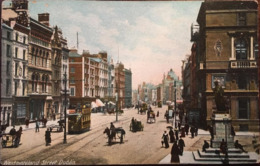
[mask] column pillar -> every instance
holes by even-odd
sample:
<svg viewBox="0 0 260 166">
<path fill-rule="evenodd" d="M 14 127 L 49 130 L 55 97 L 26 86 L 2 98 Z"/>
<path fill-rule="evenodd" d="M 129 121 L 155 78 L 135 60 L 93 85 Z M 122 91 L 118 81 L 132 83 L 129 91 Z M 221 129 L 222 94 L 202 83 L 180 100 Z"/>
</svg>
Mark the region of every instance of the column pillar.
<svg viewBox="0 0 260 166">
<path fill-rule="evenodd" d="M 254 60 L 255 59 L 254 56 L 254 52 L 253 45 L 254 47 L 253 42 L 253 36 L 251 36 L 250 39 L 250 60 Z"/>
<path fill-rule="evenodd" d="M 231 36 L 231 56 L 230 60 L 236 60 L 234 53 L 234 38 L 235 37 Z"/>
</svg>

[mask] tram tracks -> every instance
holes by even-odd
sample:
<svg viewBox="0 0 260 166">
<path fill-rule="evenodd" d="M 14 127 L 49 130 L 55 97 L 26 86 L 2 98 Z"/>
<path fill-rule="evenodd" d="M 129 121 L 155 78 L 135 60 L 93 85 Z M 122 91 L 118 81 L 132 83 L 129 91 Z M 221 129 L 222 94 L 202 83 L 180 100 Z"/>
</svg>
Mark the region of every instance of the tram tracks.
<svg viewBox="0 0 260 166">
<path fill-rule="evenodd" d="M 67 139 L 68 144 L 58 143 L 57 143 L 47 149 L 42 150 L 43 145 L 34 146 L 33 149 L 29 150 L 25 150 L 21 152 L 17 155 L 18 154 L 9 157 L 7 158 L 2 158 L 2 162 L 3 161 L 7 160 L 14 161 L 24 160 L 22 161 L 31 160 L 46 160 L 49 158 L 58 154 L 62 154 L 63 150 L 68 148 L 68 149 L 75 144 L 87 138 L 95 135 L 103 130 L 105 126 L 109 125 L 110 122 L 105 122 L 92 128 L 89 132 L 83 133 L 81 134 L 83 135 L 74 135 Z M 102 133 L 91 139 L 85 143 L 79 148 L 75 151 L 79 150 L 96 139 L 97 138 L 104 134 Z M 122 122 L 120 123 L 130 121 L 130 119 L 126 117 L 119 121 Z M 60 139 L 64 136 L 60 136 L 56 138 L 55 137 L 55 142 L 60 142 Z M 68 153 L 67 157 L 71 155 L 75 150 L 72 150 L 72 152 L 68 151 L 67 153 Z"/>
</svg>

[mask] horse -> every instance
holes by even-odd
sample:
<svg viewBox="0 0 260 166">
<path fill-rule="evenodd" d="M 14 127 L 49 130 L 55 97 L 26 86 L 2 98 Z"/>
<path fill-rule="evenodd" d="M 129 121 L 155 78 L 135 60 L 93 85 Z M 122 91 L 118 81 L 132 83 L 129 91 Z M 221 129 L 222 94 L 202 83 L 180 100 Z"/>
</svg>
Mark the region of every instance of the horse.
<svg viewBox="0 0 260 166">
<path fill-rule="evenodd" d="M 108 142 L 110 145 L 114 137 L 115 141 L 116 139 L 116 131 L 114 130 L 112 130 L 107 127 L 104 131 L 103 134 L 106 133 L 108 138 Z"/>
</svg>

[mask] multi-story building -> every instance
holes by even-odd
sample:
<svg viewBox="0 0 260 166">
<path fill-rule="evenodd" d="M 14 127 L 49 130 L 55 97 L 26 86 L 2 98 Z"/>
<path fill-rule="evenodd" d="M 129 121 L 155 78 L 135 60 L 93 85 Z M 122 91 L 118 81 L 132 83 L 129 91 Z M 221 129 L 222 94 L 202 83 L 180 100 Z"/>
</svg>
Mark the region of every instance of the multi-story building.
<svg viewBox="0 0 260 166">
<path fill-rule="evenodd" d="M 69 51 L 67 44 L 67 40 L 63 37 L 62 32 L 63 31 L 59 30 L 59 37 L 61 41 L 62 54 L 61 69 L 61 79 L 60 83 L 61 91 L 61 105 L 60 110 L 61 116 L 63 116 L 65 107 L 65 103 L 68 107 L 70 91 L 69 86 Z M 66 99 L 68 100 L 65 100 L 65 96 L 66 94 Z"/>
<path fill-rule="evenodd" d="M 129 69 L 124 69 L 125 79 L 125 106 L 127 107 L 131 107 L 132 105 L 132 74 L 131 69 L 127 70 Z"/>
<path fill-rule="evenodd" d="M 218 81 L 223 88 L 227 103 L 226 105 L 232 118 L 232 124 L 236 130 L 259 130 L 259 115 L 258 98 L 259 86 L 257 82 L 258 53 L 257 30 L 258 25 L 257 20 L 258 4 L 254 1 L 224 1 L 207 1 L 202 3 L 197 19 L 199 26 L 199 33 L 193 34 L 197 37 L 193 40 L 196 45 L 196 53 L 198 57 L 196 59 L 199 63 L 197 72 L 197 77 L 200 81 L 198 88 L 197 95 L 201 95 L 201 103 L 202 109 L 201 116 L 201 120 L 210 124 L 213 111 L 216 110 L 213 91 L 214 85 L 214 81 Z"/>
<path fill-rule="evenodd" d="M 115 67 L 115 79 L 116 85 L 115 89 L 116 87 L 116 92 L 118 96 L 117 99 L 118 97 L 118 108 L 121 109 L 125 107 L 125 78 L 124 65 L 120 62 L 121 63 L 117 63 Z"/>
<path fill-rule="evenodd" d="M 52 61 L 51 38 L 53 33 L 53 29 L 49 27 L 49 13 L 38 14 L 38 21 L 30 17 L 30 28 L 31 28 L 29 44 L 28 69 L 28 85 L 29 107 L 29 119 L 41 119 L 43 116 L 48 118 L 52 116 L 54 110 L 53 106 L 52 89 Z"/>
<path fill-rule="evenodd" d="M 2 37 L 1 42 L 2 40 L 1 53 L 1 108 L 0 117 L 1 125 L 7 124 L 11 125 L 11 120 L 13 107 L 12 94 L 13 89 L 11 85 L 13 72 L 12 62 L 13 60 L 13 43 L 13 29 L 9 26 L 4 23 L 2 23 Z"/>
<path fill-rule="evenodd" d="M 185 107 L 184 109 L 187 111 L 191 109 L 192 107 L 191 90 L 191 85 L 192 87 L 191 82 L 192 82 L 191 79 L 191 56 L 189 57 L 185 60 L 183 60 L 182 71 L 183 88 L 183 103 Z"/>
<path fill-rule="evenodd" d="M 114 98 L 116 89 L 114 88 L 116 88 L 115 83 L 115 68 L 112 58 L 109 62 L 108 67 L 108 96 L 109 100 L 111 100 L 115 101 Z"/>
<path fill-rule="evenodd" d="M 3 9 L 3 16 L 2 18 L 4 23 L 9 26 L 12 30 L 12 35 L 10 31 L 6 31 L 5 38 L 11 40 L 12 40 L 12 47 L 9 42 L 5 47 L 7 52 L 12 53 L 10 58 L 3 60 L 6 65 L 7 74 L 9 77 L 5 83 L 9 82 L 8 90 L 12 96 L 11 100 L 12 110 L 12 114 L 11 118 L 12 120 L 12 124 L 19 124 L 24 122 L 26 115 L 28 107 L 27 84 L 27 69 L 28 61 L 27 57 L 28 49 L 28 37 L 30 30 L 29 25 L 29 21 L 27 13 L 28 13 L 28 1 L 14 1 L 11 6 Z M 6 113 L 6 110 L 2 111 Z M 12 51 L 9 50 L 11 47 Z M 10 109 L 9 112 L 7 111 L 10 115 Z M 10 116 L 8 117 L 10 120 Z"/>
<path fill-rule="evenodd" d="M 161 98 L 163 103 L 166 104 L 167 101 L 174 102 L 175 100 L 175 89 L 176 91 L 176 100 L 181 101 L 182 101 L 182 92 L 181 88 L 182 86 L 182 82 L 171 68 L 167 75 L 166 77 L 164 74 L 164 77 L 162 81 L 162 85 L 161 92 L 162 97 Z"/>
</svg>

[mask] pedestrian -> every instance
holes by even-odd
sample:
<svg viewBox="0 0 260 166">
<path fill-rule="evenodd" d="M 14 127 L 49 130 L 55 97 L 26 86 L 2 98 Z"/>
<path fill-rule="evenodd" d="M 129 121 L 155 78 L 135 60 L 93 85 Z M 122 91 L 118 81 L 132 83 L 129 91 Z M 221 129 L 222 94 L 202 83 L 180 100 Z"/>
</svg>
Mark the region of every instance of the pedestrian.
<svg viewBox="0 0 260 166">
<path fill-rule="evenodd" d="M 236 136 L 235 131 L 233 125 L 231 125 L 231 134 L 234 138 L 235 134 Z"/>
<path fill-rule="evenodd" d="M 204 144 L 202 148 L 202 152 L 205 152 L 208 147 L 209 149 L 209 143 L 205 140 L 204 139 Z"/>
<path fill-rule="evenodd" d="M 172 129 L 171 127 L 169 133 L 170 139 L 170 143 L 174 143 L 175 139 L 173 130 Z"/>
<path fill-rule="evenodd" d="M 179 115 L 180 122 L 182 125 L 183 119 L 183 115 L 182 111 Z"/>
<path fill-rule="evenodd" d="M 36 117 L 36 128 L 35 132 L 39 132 L 39 122 Z"/>
<path fill-rule="evenodd" d="M 226 154 L 227 152 L 227 148 L 226 150 L 227 146 L 227 145 L 225 141 L 224 140 L 223 138 L 222 141 L 220 145 L 220 152 L 223 152 L 221 153 Z"/>
<path fill-rule="evenodd" d="M 215 139 L 214 138 L 213 126 L 212 128 L 212 126 L 208 126 L 209 131 L 211 136 L 211 140 Z"/>
<path fill-rule="evenodd" d="M 110 130 L 116 129 L 115 128 L 115 127 L 113 123 L 111 121 L 110 126 Z"/>
<path fill-rule="evenodd" d="M 185 119 L 185 123 L 188 123 L 188 116 L 186 114 Z"/>
<path fill-rule="evenodd" d="M 236 149 L 239 149 L 246 153 L 248 152 L 246 151 L 245 150 L 241 144 L 237 142 L 239 141 L 237 139 L 235 143 L 236 144 L 234 144 Z"/>
<path fill-rule="evenodd" d="M 185 145 L 184 141 L 181 137 L 178 142 L 178 145 L 180 150 L 180 154 L 182 157 L 183 153 L 183 149 L 185 146 Z"/>
<path fill-rule="evenodd" d="M 169 123 L 169 114 L 167 112 L 165 116 L 166 116 L 167 123 Z"/>
<path fill-rule="evenodd" d="M 162 147 L 164 143 L 165 144 L 165 148 L 169 148 L 169 143 L 168 142 L 169 138 L 167 133 L 165 130 L 164 133 L 162 137 L 163 141 L 162 142 Z"/>
<path fill-rule="evenodd" d="M 29 120 L 26 116 L 25 122 L 26 128 L 29 128 Z"/>
<path fill-rule="evenodd" d="M 177 128 L 175 128 L 175 133 L 176 141 L 180 140 L 179 139 L 179 135 L 178 137 L 179 132 Z"/>
<path fill-rule="evenodd" d="M 195 129 L 194 126 L 191 126 L 190 133 L 191 131 L 191 137 L 194 138 Z"/>
<path fill-rule="evenodd" d="M 181 124 L 182 123 L 178 122 L 178 130 L 181 131 Z"/>
<path fill-rule="evenodd" d="M 199 135 L 198 134 L 198 129 L 197 124 L 194 129 L 195 129 L 195 136 Z"/>
<path fill-rule="evenodd" d="M 185 128 L 183 126 L 181 129 L 181 136 L 179 137 L 185 137 Z"/>
<path fill-rule="evenodd" d="M 159 117 L 159 111 L 157 111 L 157 117 Z"/>
<path fill-rule="evenodd" d="M 180 153 L 181 153 L 176 141 L 175 141 L 172 147 L 171 152 L 171 162 L 174 163 L 180 163 L 180 161 L 179 157 Z"/>
<path fill-rule="evenodd" d="M 239 149 L 246 153 L 248 152 L 246 151 L 245 151 L 243 147 L 239 142 L 238 144 L 238 140 L 236 140 L 234 144 L 235 148 Z"/>
<path fill-rule="evenodd" d="M 189 124 L 187 122 L 185 125 L 185 129 L 186 135 L 188 135 L 189 129 Z"/>
<path fill-rule="evenodd" d="M 48 127 L 45 133 L 45 136 L 46 146 L 50 145 L 51 141 L 51 133 Z"/>
</svg>

